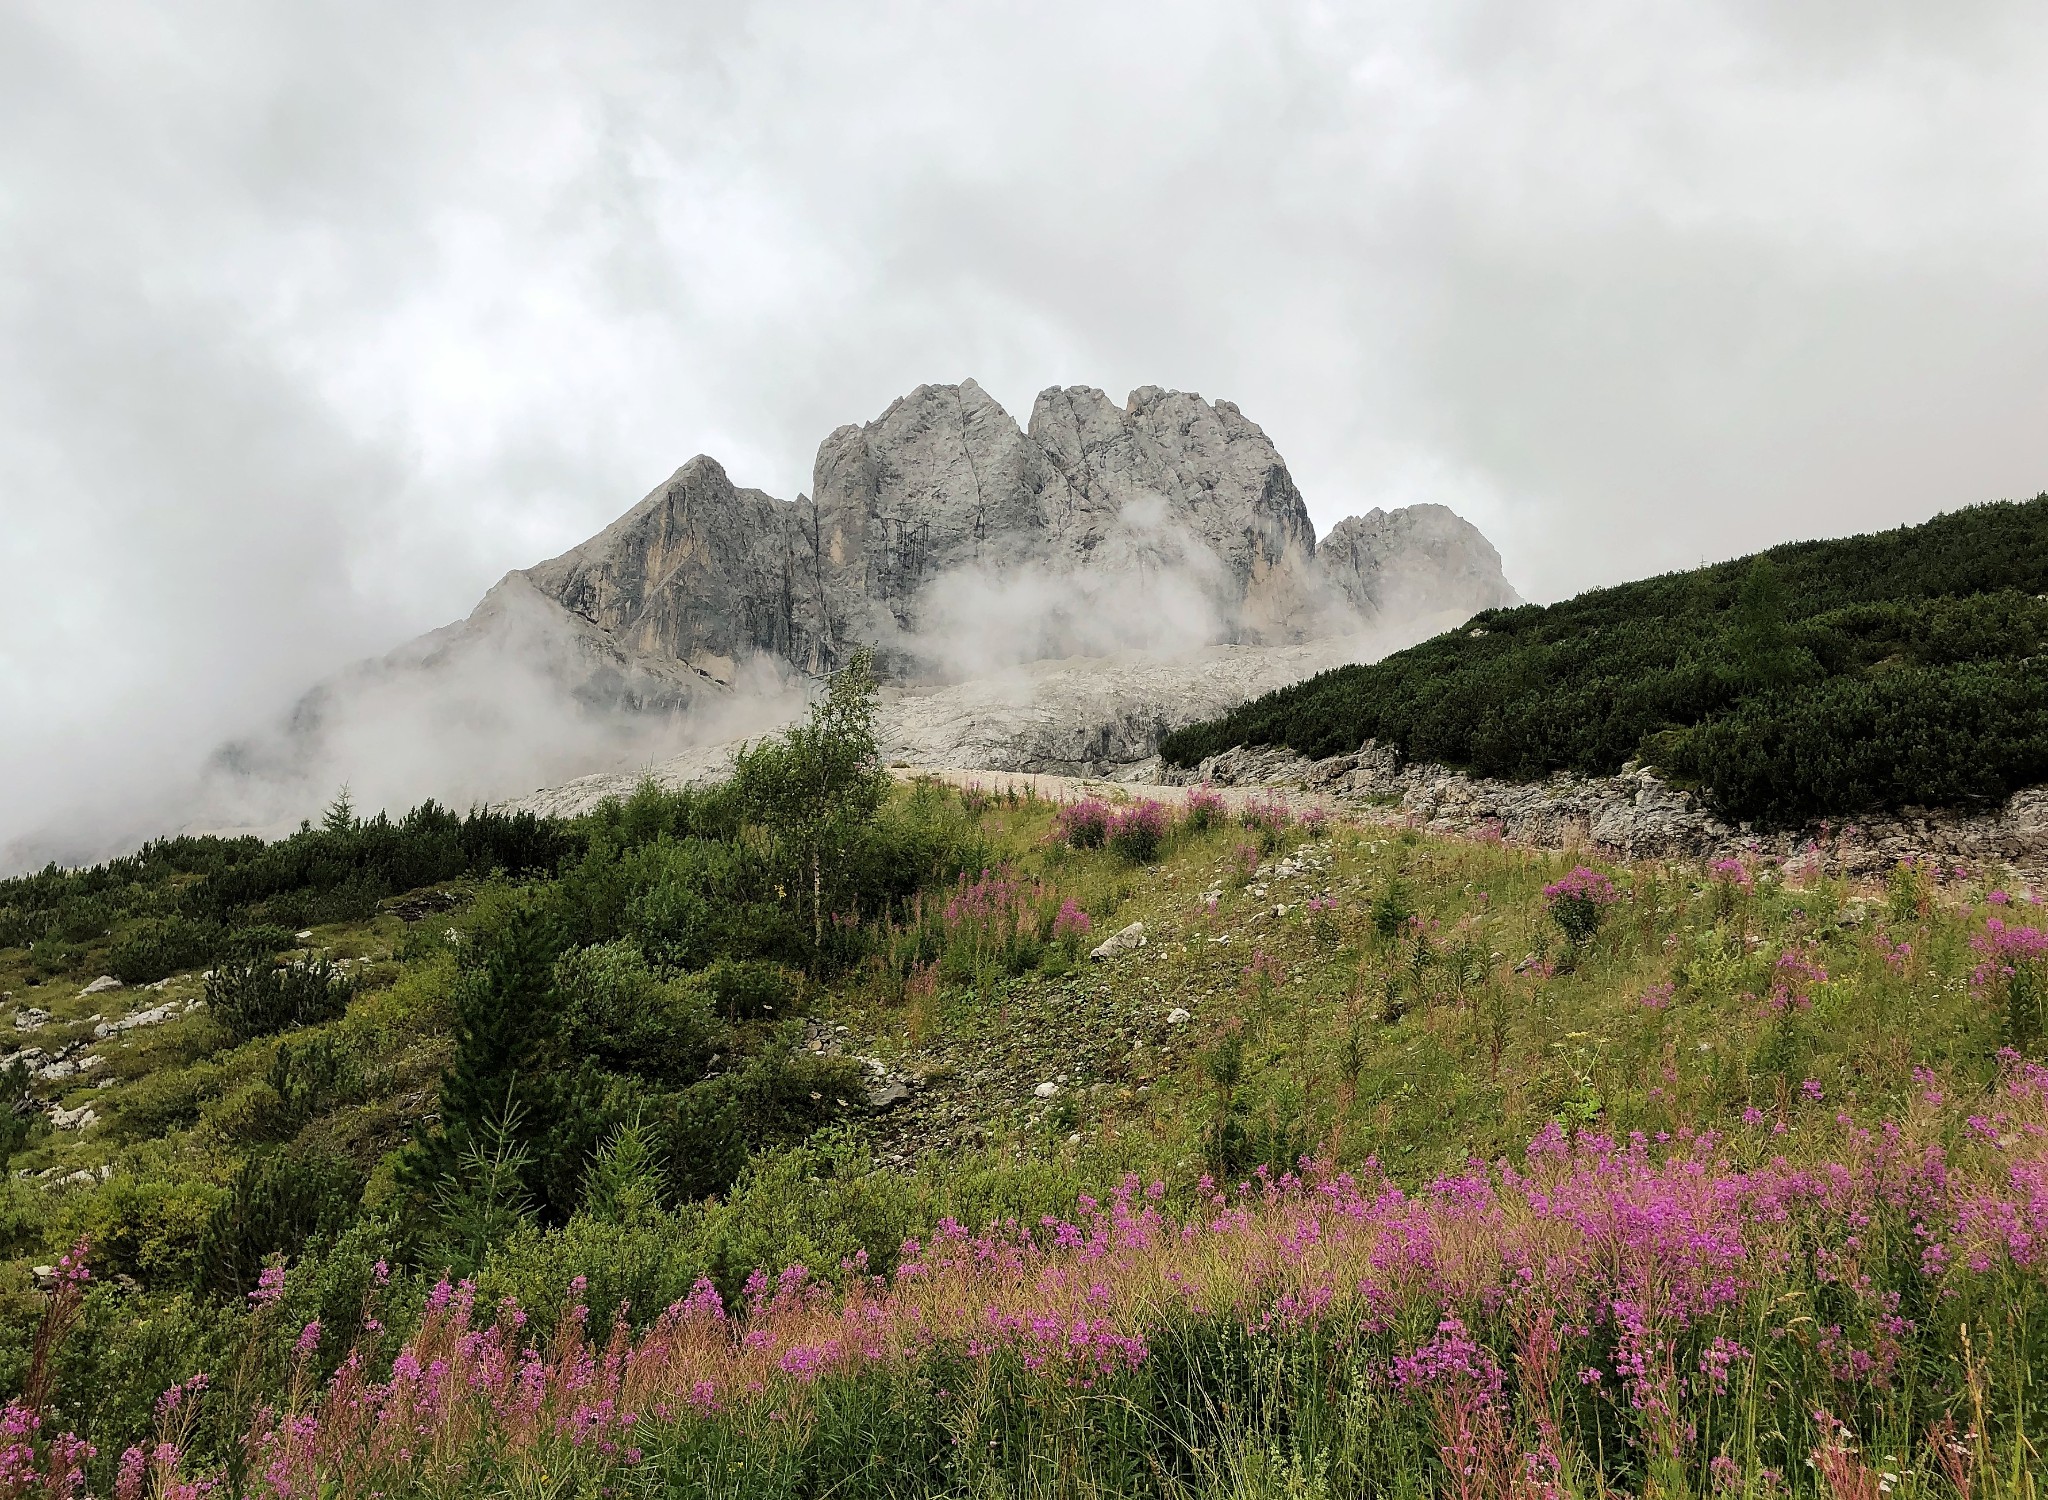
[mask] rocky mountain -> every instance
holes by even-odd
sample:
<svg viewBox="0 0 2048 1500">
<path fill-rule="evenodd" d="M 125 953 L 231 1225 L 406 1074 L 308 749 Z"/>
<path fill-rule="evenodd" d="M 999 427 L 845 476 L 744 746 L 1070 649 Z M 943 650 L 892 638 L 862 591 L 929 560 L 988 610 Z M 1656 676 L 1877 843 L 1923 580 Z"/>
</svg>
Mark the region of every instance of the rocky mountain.
<svg viewBox="0 0 2048 1500">
<path fill-rule="evenodd" d="M 1267 434 L 1229 402 L 1144 386 L 1119 406 L 1093 387 L 1052 388 L 1040 394 L 1025 428 L 971 380 L 916 388 L 866 425 L 840 427 L 818 447 L 811 493 L 787 500 L 735 484 L 716 460 L 698 455 L 601 533 L 558 557 L 507 575 L 466 619 L 321 683 L 276 731 L 223 748 L 212 767 L 222 806 L 266 785 L 282 817 L 347 781 L 365 807 L 420 798 L 494 798 L 577 773 L 642 763 L 765 728 L 799 707 L 805 685 L 869 644 L 898 691 L 973 683 L 1032 662 L 1119 658 L 1123 666 L 1041 675 L 1035 735 L 1050 748 L 1023 757 L 1052 766 L 1109 764 L 1091 744 L 1144 755 L 1164 730 L 1302 674 L 1285 654 L 1203 679 L 1130 665 L 1225 646 L 1247 651 L 1367 639 L 1388 650 L 1491 606 L 1517 601 L 1491 544 L 1451 510 L 1430 504 L 1346 519 L 1319 545 L 1300 492 Z M 1016 724 L 1014 673 L 994 696 L 972 692 L 905 743 L 976 746 Z M 1359 659 L 1362 645 L 1313 652 L 1318 666 Z"/>
<path fill-rule="evenodd" d="M 1517 601 L 1492 546 L 1444 506 L 1420 506 L 1343 521 L 1320 549 L 1298 487 L 1265 432 L 1230 403 L 1145 386 L 1120 407 L 1092 387 L 1052 388 L 1040 394 L 1025 429 L 973 381 L 920 387 L 867 425 L 840 427 L 819 446 L 811 495 L 787 502 L 733 484 L 715 460 L 700 456 L 591 541 L 525 572 L 538 589 L 630 650 L 688 664 L 722 681 L 751 653 L 777 658 L 807 675 L 829 670 L 859 644 L 875 645 L 893 677 L 961 677 L 990 665 L 1138 647 L 1190 649 L 1212 643 L 1278 644 L 1349 632 L 1396 611 L 1476 610 Z"/>
</svg>

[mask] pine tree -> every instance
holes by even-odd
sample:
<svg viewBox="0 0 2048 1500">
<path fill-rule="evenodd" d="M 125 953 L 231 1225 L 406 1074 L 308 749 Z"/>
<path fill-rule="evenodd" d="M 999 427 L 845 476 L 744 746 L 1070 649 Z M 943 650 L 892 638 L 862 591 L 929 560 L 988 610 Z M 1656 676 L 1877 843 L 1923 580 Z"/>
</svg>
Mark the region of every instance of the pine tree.
<svg viewBox="0 0 2048 1500">
<path fill-rule="evenodd" d="M 346 834 L 355 830 L 357 821 L 348 785 L 344 782 L 335 799 L 326 811 L 323 820 L 323 830 L 330 834 Z"/>
<path fill-rule="evenodd" d="M 580 1165 L 590 1149 L 579 1138 L 599 1138 L 584 1070 L 566 1073 L 561 1045 L 564 1006 L 553 978 L 562 943 L 558 928 L 546 909 L 526 902 L 512 908 L 484 938 L 480 962 L 458 987 L 455 1054 L 441 1084 L 439 1124 L 419 1140 L 400 1168 L 401 1179 L 423 1197 L 444 1196 L 486 1133 L 513 1131 L 525 1190 L 551 1218 L 563 1218 L 573 1207 Z M 565 1171 L 565 1157 L 573 1157 L 577 1167 Z"/>
<path fill-rule="evenodd" d="M 459 991 L 455 1054 L 441 1088 L 442 1129 L 447 1133 L 470 1132 L 507 1107 L 508 1089 L 532 1130 L 538 1090 L 554 1067 L 563 1011 L 554 987 L 554 967 L 563 945 L 548 913 L 529 904 L 514 908 L 489 939 L 480 969 Z"/>
<path fill-rule="evenodd" d="M 618 1128 L 589 1169 L 581 1212 L 591 1218 L 620 1226 L 641 1227 L 655 1220 L 662 1211 L 661 1193 L 662 1181 L 651 1132 L 635 1117 Z"/>
</svg>

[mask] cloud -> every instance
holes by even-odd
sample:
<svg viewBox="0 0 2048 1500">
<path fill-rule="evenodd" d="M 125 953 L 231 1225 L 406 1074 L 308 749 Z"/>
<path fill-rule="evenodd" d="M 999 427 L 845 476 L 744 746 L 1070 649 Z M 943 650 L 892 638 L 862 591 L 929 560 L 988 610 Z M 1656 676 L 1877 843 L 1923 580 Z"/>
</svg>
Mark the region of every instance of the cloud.
<svg viewBox="0 0 2048 1500">
<path fill-rule="evenodd" d="M 2048 14 L 2029 4 L 1436 4 L 808 3 L 506 5 L 22 0 L 0 16 L 0 841 L 53 815 L 104 819 L 188 775 L 204 754 L 335 668 L 464 614 L 495 578 L 588 536 L 695 451 L 785 497 L 808 485 L 812 445 L 920 383 L 974 377 L 1015 411 L 1047 384 L 1178 387 L 1238 401 L 1285 453 L 1320 528 L 1371 506 L 1442 499 L 1488 531 L 1520 590 L 1536 599 L 1799 537 L 1868 528 L 2047 486 L 2048 286 L 2037 163 L 2048 150 Z"/>
</svg>

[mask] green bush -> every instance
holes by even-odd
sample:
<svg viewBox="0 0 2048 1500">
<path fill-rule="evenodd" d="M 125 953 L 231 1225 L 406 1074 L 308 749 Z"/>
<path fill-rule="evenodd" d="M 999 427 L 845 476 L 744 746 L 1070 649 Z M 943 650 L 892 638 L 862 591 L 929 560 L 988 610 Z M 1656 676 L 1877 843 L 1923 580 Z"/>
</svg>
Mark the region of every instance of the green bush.
<svg viewBox="0 0 2048 1500">
<path fill-rule="evenodd" d="M 799 1141 L 815 1130 L 847 1118 L 865 1107 L 867 1083 L 859 1064 L 848 1058 L 816 1055 L 796 1050 L 797 1030 L 787 1027 L 757 1055 L 739 1081 L 740 1112 L 749 1138 L 757 1144 L 787 1144 Z"/>
<path fill-rule="evenodd" d="M 798 987 L 792 975 L 780 966 L 754 961 L 722 959 L 707 967 L 694 979 L 712 1008 L 729 1021 L 788 1018 L 793 1012 Z"/>
<path fill-rule="evenodd" d="M 237 1041 L 334 1020 L 344 1012 L 354 992 L 354 982 L 323 957 L 315 956 L 280 965 L 260 956 L 224 961 L 207 979 L 205 989 L 209 1014 Z"/>
<path fill-rule="evenodd" d="M 159 1068 L 141 1077 L 121 1092 L 108 1128 L 118 1140 L 132 1142 L 160 1138 L 197 1123 L 204 1104 L 222 1093 L 222 1068 L 203 1065 Z"/>
<path fill-rule="evenodd" d="M 202 1182 L 153 1175 L 131 1176 L 123 1174 L 104 1185 L 84 1200 L 78 1212 L 76 1232 L 92 1240 L 95 1269 L 103 1276 L 128 1275 L 151 1289 L 188 1285 L 196 1273 L 207 1228 L 223 1196 L 220 1190 Z"/>
<path fill-rule="evenodd" d="M 206 1110 L 207 1123 L 223 1138 L 238 1143 L 280 1143 L 293 1139 L 315 1118 L 360 1092 L 360 1073 L 344 1045 L 334 1036 L 319 1036 L 296 1045 L 280 1041 L 265 1077 L 226 1099 L 218 1112 Z"/>
<path fill-rule="evenodd" d="M 32 1077 L 27 1061 L 14 1060 L 0 1065 L 0 1176 L 5 1174 L 13 1156 L 23 1148 L 33 1136 L 48 1129 L 32 1092 Z"/>
<path fill-rule="evenodd" d="M 186 969 L 201 967 L 209 961 L 222 946 L 224 931 L 217 922 L 175 916 L 146 920 L 138 924 L 116 941 L 108 959 L 108 971 L 128 984 L 150 983 Z"/>
<path fill-rule="evenodd" d="M 361 1184 L 347 1165 L 326 1154 L 276 1153 L 247 1159 L 204 1223 L 194 1254 L 200 1287 L 211 1294 L 237 1301 L 255 1288 L 267 1256 L 295 1257 L 314 1234 L 334 1234 L 354 1217 Z"/>
<path fill-rule="evenodd" d="M 690 1083 L 699 1079 L 710 1056 L 718 1048 L 722 1031 L 714 1013 L 717 997 L 708 996 L 703 985 L 660 979 L 649 969 L 639 949 L 630 941 L 617 940 L 571 952 L 556 964 L 556 982 L 566 1009 L 570 1050 L 614 1072 L 628 1072 L 661 1082 Z"/>
</svg>

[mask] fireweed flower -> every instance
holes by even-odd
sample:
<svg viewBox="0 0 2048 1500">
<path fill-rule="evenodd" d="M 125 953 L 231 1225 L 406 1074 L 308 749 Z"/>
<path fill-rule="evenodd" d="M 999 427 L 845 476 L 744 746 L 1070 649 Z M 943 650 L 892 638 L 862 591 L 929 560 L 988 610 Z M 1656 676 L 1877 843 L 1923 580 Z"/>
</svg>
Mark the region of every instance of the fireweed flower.
<svg viewBox="0 0 2048 1500">
<path fill-rule="evenodd" d="M 1748 864 L 1739 858 L 1726 857 L 1713 861 L 1709 866 L 1709 872 L 1718 883 L 1731 890 L 1749 891 L 1754 888 L 1754 877 Z"/>
<path fill-rule="evenodd" d="M 1416 1412 L 1446 1460 L 1487 1486 L 1465 1494 L 1519 1494 L 1499 1475 L 1554 1471 L 1538 1446 L 1534 1469 L 1511 1443 L 1525 1389 L 1576 1380 L 1620 1411 L 1654 1450 L 1682 1451 L 1691 1403 L 1740 1388 L 1785 1342 L 1782 1294 L 1823 1279 L 1839 1311 L 1799 1334 L 1846 1401 L 1889 1388 L 1917 1356 L 1911 1308 L 2048 1278 L 2048 1070 L 2014 1054 L 1971 1130 L 1961 1130 L 1961 1107 L 1920 1101 L 1891 1127 L 1830 1133 L 1826 1156 L 1797 1162 L 1767 1151 L 1752 1162 L 1712 1130 L 1623 1140 L 1549 1123 L 1512 1162 L 1476 1162 L 1417 1186 L 1398 1185 L 1371 1161 L 1347 1172 L 1315 1161 L 1229 1189 L 1208 1182 L 1182 1216 L 1169 1216 L 1164 1186 L 1133 1176 L 1034 1225 L 1001 1218 L 977 1230 L 949 1218 L 903 1247 L 885 1275 L 849 1259 L 833 1284 L 800 1265 L 754 1273 L 733 1310 L 706 1281 L 639 1330 L 572 1310 L 544 1337 L 507 1301 L 490 1310 L 460 1287 L 436 1286 L 388 1367 L 355 1356 L 306 1399 L 256 1414 L 245 1491 L 261 1500 L 309 1500 L 331 1479 L 352 1500 L 455 1486 L 477 1455 L 537 1472 L 571 1455 L 592 1465 L 632 1463 L 651 1423 L 664 1427 L 802 1412 L 811 1387 L 944 1357 L 949 1367 L 994 1362 L 1052 1390 L 1093 1391 L 1147 1366 L 1173 1319 L 1220 1319 L 1279 1338 L 1314 1329 L 1336 1342 L 1365 1340 L 1381 1390 Z M 6 1496 L 44 1493 L 43 1471 L 66 1460 L 44 1441 L 39 1415 L 9 1408 L 0 1453 L 25 1447 L 37 1478 Z M 1865 1264 L 1859 1247 L 1907 1230 L 1917 1249 L 1898 1274 L 1928 1279 L 1909 1302 Z M 169 1494 L 187 1479 L 176 1456 L 123 1461 L 115 1495 Z"/>
<path fill-rule="evenodd" d="M 1077 849 L 1101 848 L 1108 836 L 1112 813 L 1108 804 L 1097 798 L 1088 798 L 1081 801 L 1063 805 L 1055 816 L 1054 834 L 1057 840 Z"/>
<path fill-rule="evenodd" d="M 1546 907 L 1568 940 L 1576 946 L 1588 942 L 1598 929 L 1606 908 L 1621 899 L 1612 882 L 1604 873 L 1580 865 L 1562 878 L 1545 886 L 1543 896 Z"/>
<path fill-rule="evenodd" d="M 1092 922 L 1088 914 L 1079 908 L 1072 898 L 1066 898 L 1062 902 L 1053 922 L 1052 936 L 1056 939 L 1087 937 L 1092 929 Z"/>
<path fill-rule="evenodd" d="M 1183 802 L 1182 815 L 1184 826 L 1193 832 L 1202 832 L 1223 822 L 1226 810 L 1224 799 L 1206 782 L 1189 790 Z"/>
<path fill-rule="evenodd" d="M 1107 824 L 1104 840 L 1109 847 L 1135 863 L 1145 863 L 1156 857 L 1169 829 L 1169 818 L 1166 808 L 1156 801 L 1147 799 L 1116 811 Z"/>
<path fill-rule="evenodd" d="M 1256 799 L 1248 800 L 1240 811 L 1239 820 L 1243 827 L 1269 835 L 1277 835 L 1292 825 L 1294 818 L 1285 801 L 1275 793 L 1262 800 Z"/>
</svg>

